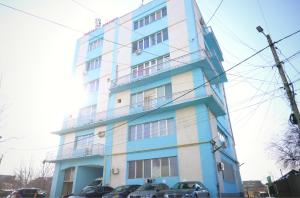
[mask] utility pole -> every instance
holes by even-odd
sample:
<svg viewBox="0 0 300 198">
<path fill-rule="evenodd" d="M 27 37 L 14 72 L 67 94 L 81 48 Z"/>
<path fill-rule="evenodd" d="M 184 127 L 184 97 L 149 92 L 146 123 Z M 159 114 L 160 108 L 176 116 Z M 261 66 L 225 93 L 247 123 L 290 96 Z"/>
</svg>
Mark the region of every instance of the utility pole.
<svg viewBox="0 0 300 198">
<path fill-rule="evenodd" d="M 275 45 L 272 40 L 270 35 L 269 34 L 267 35 L 263 32 L 263 28 L 260 26 L 259 25 L 256 29 L 259 31 L 257 32 L 263 33 L 266 37 L 268 41 L 268 43 L 271 49 L 274 59 L 276 63 L 276 67 L 277 67 L 282 80 L 284 85 L 284 88 L 286 91 L 290 104 L 296 122 L 292 124 L 297 124 L 299 129 L 300 129 L 300 115 L 299 110 L 297 106 L 297 104 L 295 100 L 295 93 L 291 90 L 290 85 L 290 83 L 288 83 L 287 78 L 285 75 L 283 68 L 282 63 L 279 59 L 278 55 L 275 48 Z"/>
</svg>

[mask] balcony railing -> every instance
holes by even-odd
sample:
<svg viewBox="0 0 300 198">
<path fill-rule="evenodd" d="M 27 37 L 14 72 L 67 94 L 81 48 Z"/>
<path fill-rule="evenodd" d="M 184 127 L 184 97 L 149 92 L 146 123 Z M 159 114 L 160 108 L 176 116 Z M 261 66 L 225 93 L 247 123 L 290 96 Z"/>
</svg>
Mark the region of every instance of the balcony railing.
<svg viewBox="0 0 300 198">
<path fill-rule="evenodd" d="M 168 59 L 165 61 L 159 64 L 157 64 L 153 66 L 145 68 L 141 71 L 139 71 L 136 73 L 131 73 L 120 77 L 112 81 L 110 89 L 111 88 L 112 89 L 121 85 L 129 84 L 130 83 L 152 76 L 156 75 L 160 73 L 175 69 L 197 61 L 202 60 L 208 57 L 210 57 L 209 53 L 206 50 L 202 49 L 195 52 L 186 54 L 173 59 Z"/>
<path fill-rule="evenodd" d="M 119 118 L 144 112 L 145 111 L 149 111 L 161 107 L 176 105 L 182 103 L 192 101 L 201 98 L 207 97 L 211 95 L 218 101 L 219 105 L 223 105 L 223 103 L 214 91 L 210 91 L 208 94 L 202 95 L 196 95 L 195 91 L 189 92 L 191 90 L 184 90 L 186 91 L 176 92 L 169 96 L 160 97 L 160 98 L 145 99 L 141 102 L 121 107 L 106 111 L 100 112 L 94 115 L 93 115 L 65 120 L 64 124 L 63 129 L 68 129 L 80 127 L 87 125 L 92 124 L 109 121 L 110 120 Z M 171 101 L 175 99 L 175 101 Z"/>
<path fill-rule="evenodd" d="M 93 144 L 85 147 L 79 148 L 74 148 L 66 144 L 59 149 L 59 151 L 52 151 L 47 153 L 45 161 L 51 162 L 54 161 L 64 160 L 78 158 L 86 157 L 91 156 L 103 156 L 104 154 L 104 145 L 102 144 Z"/>
</svg>

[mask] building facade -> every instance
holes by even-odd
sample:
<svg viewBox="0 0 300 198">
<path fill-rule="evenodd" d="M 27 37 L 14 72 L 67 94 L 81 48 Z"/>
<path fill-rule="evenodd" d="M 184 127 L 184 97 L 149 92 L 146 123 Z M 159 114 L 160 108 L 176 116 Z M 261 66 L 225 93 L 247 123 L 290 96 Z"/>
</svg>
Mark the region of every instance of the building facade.
<svg viewBox="0 0 300 198">
<path fill-rule="evenodd" d="M 197 180 L 203 182 L 214 198 L 219 194 L 232 196 L 243 192 L 234 141 L 229 118 L 223 83 L 227 81 L 221 62 L 223 59 L 221 50 L 211 28 L 206 26 L 195 0 L 154 0 L 123 16 L 117 18 L 86 34 L 78 40 L 75 55 L 74 72 L 82 76 L 88 96 L 85 106 L 80 109 L 78 114 L 66 118 L 62 130 L 55 132 L 62 138 L 58 152 L 47 160 L 56 164 L 50 196 L 55 197 L 72 192 L 77 193 L 94 179 L 101 177 L 104 183 L 114 187 L 126 184 L 143 184 L 146 178 L 152 178 L 156 182 L 163 182 L 171 186 L 179 181 Z"/>
</svg>

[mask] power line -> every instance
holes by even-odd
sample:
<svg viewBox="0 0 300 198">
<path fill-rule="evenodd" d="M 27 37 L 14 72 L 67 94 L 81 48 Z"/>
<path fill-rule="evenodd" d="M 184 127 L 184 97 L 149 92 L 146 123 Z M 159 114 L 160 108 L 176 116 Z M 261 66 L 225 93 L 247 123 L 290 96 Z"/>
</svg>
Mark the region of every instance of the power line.
<svg viewBox="0 0 300 198">
<path fill-rule="evenodd" d="M 253 57 L 257 55 L 269 47 L 269 45 L 261 49 L 255 53 L 249 56 L 243 60 L 226 70 L 222 72 L 217 76 L 212 78 L 200 85 L 183 94 L 160 106 L 152 110 L 148 111 L 140 116 L 136 117 L 133 119 L 127 121 L 127 123 L 125 122 L 115 127 L 113 127 L 106 131 L 106 132 L 111 131 L 126 124 L 130 121 L 133 121 L 145 116 L 145 115 L 150 114 L 163 107 L 173 102 L 196 90 L 203 86 L 209 82 L 216 79 L 220 76 L 242 64 L 247 61 Z M 300 32 L 300 30 L 298 30 L 286 36 L 275 42 L 273 43 L 278 43 Z M 71 142 L 64 143 L 57 146 L 54 147 L 59 147 L 65 145 L 77 142 L 75 141 L 69 141 Z M 45 148 L 40 148 L 36 150 L 43 150 L 51 148 L 54 148 L 52 147 L 49 147 Z M 96 134 L 93 134 L 93 136 L 96 136 Z"/>
<path fill-rule="evenodd" d="M 195 87 L 189 91 L 188 91 L 181 95 L 154 109 L 150 110 L 143 114 L 139 116 L 127 121 L 127 122 L 136 120 L 141 118 L 156 111 L 169 104 L 170 104 L 175 101 L 198 89 L 202 87 L 213 80 L 214 80 L 225 74 L 227 72 L 233 69 L 250 59 L 255 56 L 269 47 L 268 45 L 257 52 L 251 55 L 238 63 L 230 68 L 222 72 L 218 75 L 212 78 L 207 81 L 196 87 Z M 118 125 L 107 130 L 106 131 L 106 132 L 111 131 L 124 125 L 128 123 L 125 122 Z M 77 142 L 75 141 L 76 140 L 61 144 L 58 147 Z M 49 147 L 45 148 L 40 148 L 40 150 L 49 149 Z M 96 134 L 93 134 L 93 136 L 96 136 Z M 54 146 L 56 147 L 58 146 Z"/>
<path fill-rule="evenodd" d="M 90 9 L 90 8 L 75 0 L 70 0 L 75 3 L 79 6 L 92 13 L 98 16 L 99 14 L 99 13 L 92 9 Z"/>
<path fill-rule="evenodd" d="M 10 6 L 0 2 L 0 6 L 1 5 L 5 7 L 9 8 L 13 10 L 24 14 L 35 18 L 40 20 L 48 22 L 59 26 L 72 31 L 75 32 L 84 34 L 84 32 L 69 26 L 62 24 L 50 19 L 40 16 L 36 15 L 26 11 L 16 8 L 12 6 Z"/>
<path fill-rule="evenodd" d="M 215 10 L 212 15 L 207 22 L 207 24 L 212 20 L 215 15 L 222 4 L 224 0 L 221 0 L 221 1 Z"/>
</svg>

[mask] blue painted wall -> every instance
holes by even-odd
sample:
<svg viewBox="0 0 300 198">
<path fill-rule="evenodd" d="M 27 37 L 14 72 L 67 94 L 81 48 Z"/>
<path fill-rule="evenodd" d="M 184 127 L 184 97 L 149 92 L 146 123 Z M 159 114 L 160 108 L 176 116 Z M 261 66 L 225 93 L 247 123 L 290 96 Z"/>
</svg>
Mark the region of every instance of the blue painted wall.
<svg viewBox="0 0 300 198">
<path fill-rule="evenodd" d="M 81 166 L 77 167 L 76 166 L 77 172 L 74 183 L 74 192 L 75 194 L 79 193 L 82 189 L 84 187 L 91 183 L 93 180 L 102 176 L 102 168 L 88 167 L 79 167 Z"/>
</svg>

